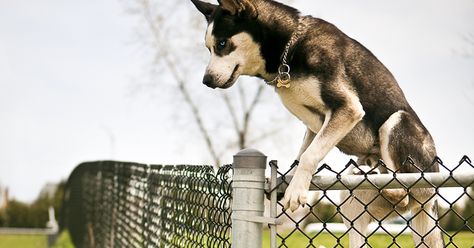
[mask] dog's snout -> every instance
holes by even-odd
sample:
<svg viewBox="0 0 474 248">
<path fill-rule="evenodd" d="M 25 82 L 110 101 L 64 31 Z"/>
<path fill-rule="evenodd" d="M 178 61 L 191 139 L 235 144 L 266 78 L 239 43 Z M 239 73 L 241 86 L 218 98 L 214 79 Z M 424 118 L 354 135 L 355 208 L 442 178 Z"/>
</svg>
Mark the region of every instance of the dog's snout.
<svg viewBox="0 0 474 248">
<path fill-rule="evenodd" d="M 214 80 L 215 80 L 213 76 L 210 74 L 206 74 L 203 79 L 203 84 L 209 87 L 214 89 L 215 88 L 216 88 Z"/>
</svg>

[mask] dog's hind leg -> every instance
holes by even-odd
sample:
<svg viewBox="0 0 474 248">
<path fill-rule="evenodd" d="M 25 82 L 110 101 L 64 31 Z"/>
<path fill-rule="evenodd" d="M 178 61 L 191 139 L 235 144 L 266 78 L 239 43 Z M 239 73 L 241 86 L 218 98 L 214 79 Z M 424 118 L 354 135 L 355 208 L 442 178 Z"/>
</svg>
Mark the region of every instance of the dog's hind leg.
<svg viewBox="0 0 474 248">
<path fill-rule="evenodd" d="M 353 190 L 352 194 L 347 190 L 345 191 L 341 191 L 341 200 L 340 213 L 349 232 L 350 247 L 353 248 L 365 247 L 367 244 L 367 233 L 370 222 L 375 218 L 386 215 L 388 207 L 388 202 L 382 198 L 378 196 L 378 191 L 374 190 Z M 375 174 L 380 174 L 379 170 L 366 165 L 359 165 L 358 168 L 350 168 L 349 173 L 354 175 Z M 370 160 L 377 161 L 378 158 L 370 156 L 358 159 L 358 164 L 363 164 Z"/>
<path fill-rule="evenodd" d="M 430 135 L 424 126 L 420 122 L 417 117 L 405 111 L 398 111 L 389 117 L 379 130 L 380 145 L 381 157 L 390 172 L 395 172 L 409 173 L 425 171 L 436 171 L 439 169 L 431 164 L 436 155 L 436 151 L 434 147 L 434 143 Z M 382 192 L 385 198 L 393 204 L 402 207 L 406 207 L 409 201 L 407 189 L 383 189 Z M 413 164 L 405 162 L 410 158 L 413 162 Z"/>
<path fill-rule="evenodd" d="M 435 189 L 425 189 L 413 189 L 411 193 L 416 200 L 416 204 L 411 210 L 412 216 L 413 216 L 410 222 L 410 226 L 412 230 L 412 235 L 415 243 L 415 247 L 432 248 L 438 248 L 444 247 L 444 242 L 440 228 L 435 224 L 438 219 L 437 204 L 435 198 L 430 199 L 435 193 Z M 419 202 L 423 203 L 425 204 L 419 204 Z"/>
<path fill-rule="evenodd" d="M 385 164 L 389 170 L 406 173 L 409 173 L 438 171 L 438 164 L 432 164 L 436 155 L 436 151 L 433 140 L 428 132 L 416 116 L 405 111 L 398 111 L 390 116 L 387 121 L 383 124 L 379 131 L 381 156 Z M 400 207 L 404 207 L 408 205 L 412 211 L 413 217 L 410 224 L 413 232 L 413 236 L 418 247 L 443 247 L 443 242 L 440 229 L 436 227 L 437 214 L 434 207 L 434 199 L 435 189 L 429 188 L 423 189 L 411 189 L 408 196 L 408 189 L 386 189 L 382 191 L 384 198 Z M 414 163 L 406 163 L 409 157 Z"/>
<path fill-rule="evenodd" d="M 372 219 L 365 209 L 365 197 L 367 196 L 367 192 L 362 190 L 354 190 L 352 197 L 348 191 L 341 191 L 341 202 L 344 203 L 340 206 L 341 210 L 341 213 L 344 223 L 348 229 L 350 245 L 351 248 L 358 248 L 366 246 L 366 241 L 367 229 Z"/>
<path fill-rule="evenodd" d="M 405 173 L 432 172 L 439 171 L 437 163 L 433 164 L 436 155 L 436 151 L 432 137 L 420 121 L 416 115 L 403 111 L 398 111 L 391 115 L 384 124 L 380 127 L 379 132 L 381 157 L 389 170 Z M 414 163 L 408 163 L 409 159 Z"/>
<path fill-rule="evenodd" d="M 380 143 L 381 156 L 384 163 L 387 168 L 388 174 L 393 173 L 399 169 L 401 165 L 396 163 L 396 161 L 392 158 L 394 157 L 391 153 L 392 137 L 393 131 L 396 126 L 398 126 L 401 120 L 401 116 L 403 112 L 399 111 L 391 115 L 389 119 L 383 124 L 379 131 Z M 394 205 L 397 205 L 401 207 L 406 207 L 409 202 L 409 198 L 408 193 L 406 189 L 382 189 L 382 193 L 383 197 Z"/>
</svg>

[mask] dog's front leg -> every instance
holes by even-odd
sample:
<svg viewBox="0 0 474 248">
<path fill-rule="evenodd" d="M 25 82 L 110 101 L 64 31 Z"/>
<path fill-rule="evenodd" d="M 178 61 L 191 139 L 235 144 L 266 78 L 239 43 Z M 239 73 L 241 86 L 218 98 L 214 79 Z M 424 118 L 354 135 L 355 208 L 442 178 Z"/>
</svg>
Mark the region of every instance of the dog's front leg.
<svg viewBox="0 0 474 248">
<path fill-rule="evenodd" d="M 311 130 L 312 129 L 307 128 L 303 141 L 302 145 L 297 156 L 296 160 L 300 160 L 302 155 L 307 149 L 314 139 L 316 135 L 316 133 Z"/>
<path fill-rule="evenodd" d="M 295 160 L 294 166 L 295 165 L 296 163 L 297 165 L 300 160 L 301 156 L 306 150 L 314 139 L 316 135 L 316 133 L 311 130 L 312 129 L 307 128 L 302 144 L 299 152 Z M 297 167 L 295 166 L 290 170 L 289 175 L 294 175 Z"/>
<path fill-rule="evenodd" d="M 351 99 L 351 101 L 335 110 L 327 112 L 324 123 L 321 129 L 310 144 L 306 150 L 302 153 L 299 165 L 296 170 L 292 180 L 286 190 L 284 198 L 282 203 L 285 209 L 290 208 L 291 211 L 295 211 L 300 205 L 304 205 L 307 201 L 307 195 L 312 177 L 316 170 L 318 164 L 337 143 L 345 137 L 363 117 L 365 113 L 363 110 L 362 106 L 358 100 Z"/>
</svg>

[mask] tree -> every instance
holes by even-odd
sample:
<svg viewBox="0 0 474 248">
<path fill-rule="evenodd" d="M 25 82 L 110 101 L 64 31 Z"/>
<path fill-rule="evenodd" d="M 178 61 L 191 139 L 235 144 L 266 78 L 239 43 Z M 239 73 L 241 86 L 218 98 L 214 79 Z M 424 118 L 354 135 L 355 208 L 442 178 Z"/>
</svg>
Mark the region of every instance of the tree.
<svg viewBox="0 0 474 248">
<path fill-rule="evenodd" d="M 14 199 L 8 201 L 7 208 L 0 210 L 0 226 L 5 227 L 34 228 L 45 228 L 46 224 L 49 219 L 48 210 L 51 205 L 55 209 L 56 219 L 58 219 L 58 215 L 61 207 L 64 195 L 65 181 L 63 181 L 54 187 L 54 192 L 51 194 L 43 191 L 33 203 L 29 204 L 18 201 Z"/>
<path fill-rule="evenodd" d="M 23 203 L 13 199 L 8 202 L 8 206 L 5 210 L 4 215 L 5 213 L 3 226 L 8 227 L 39 227 L 34 225 L 34 223 L 37 221 L 33 220 L 36 217 L 32 215 L 30 210 L 28 204 Z"/>
<path fill-rule="evenodd" d="M 187 108 L 185 116 L 189 116 L 197 127 L 215 166 L 220 165 L 222 157 L 228 155 L 229 150 L 242 149 L 275 135 L 280 132 L 289 115 L 283 111 L 274 111 L 277 121 L 268 125 L 268 121 L 255 119 L 261 105 L 269 106 L 278 105 L 273 102 L 263 100 L 267 87 L 262 81 L 254 82 L 247 82 L 256 80 L 242 79 L 229 91 L 220 92 L 220 97 L 213 99 L 209 96 L 216 95 L 215 91 L 211 93 L 199 84 L 192 83 L 200 80 L 206 62 L 199 59 L 209 57 L 202 52 L 206 50 L 203 45 L 196 46 L 197 37 L 204 37 L 205 25 L 205 20 L 195 9 L 190 1 L 141 0 L 132 2 L 129 6 L 130 12 L 142 19 L 142 28 L 140 32 L 140 42 L 153 50 L 154 56 L 152 74 L 156 75 L 149 86 L 156 87 L 162 87 L 164 81 L 171 82 L 178 91 L 183 103 Z M 210 107 L 214 111 L 204 111 Z M 208 93 L 202 93 L 204 88 Z M 182 106 L 173 106 L 178 109 Z M 197 77 L 195 71 L 199 72 Z"/>
<path fill-rule="evenodd" d="M 440 207 L 438 212 L 440 224 L 443 229 L 443 230 L 450 231 L 458 231 L 465 228 L 464 224 L 463 215 L 463 211 L 464 213 L 463 207 L 459 204 L 453 204 L 448 208 L 442 208 Z"/>
<path fill-rule="evenodd" d="M 466 203 L 464 207 L 463 216 L 464 219 L 467 220 L 467 226 L 463 226 L 465 230 L 474 230 L 474 185 L 471 185 L 466 191 Z"/>
</svg>

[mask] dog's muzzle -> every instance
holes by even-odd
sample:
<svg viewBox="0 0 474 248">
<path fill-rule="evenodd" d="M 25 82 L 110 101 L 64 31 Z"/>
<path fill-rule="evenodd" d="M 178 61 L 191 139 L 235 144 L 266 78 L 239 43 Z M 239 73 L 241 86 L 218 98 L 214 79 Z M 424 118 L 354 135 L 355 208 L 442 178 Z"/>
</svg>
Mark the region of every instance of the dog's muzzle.
<svg viewBox="0 0 474 248">
<path fill-rule="evenodd" d="M 215 82 L 215 77 L 210 74 L 206 74 L 203 79 L 203 84 L 213 89 L 217 88 L 216 87 Z"/>
</svg>

